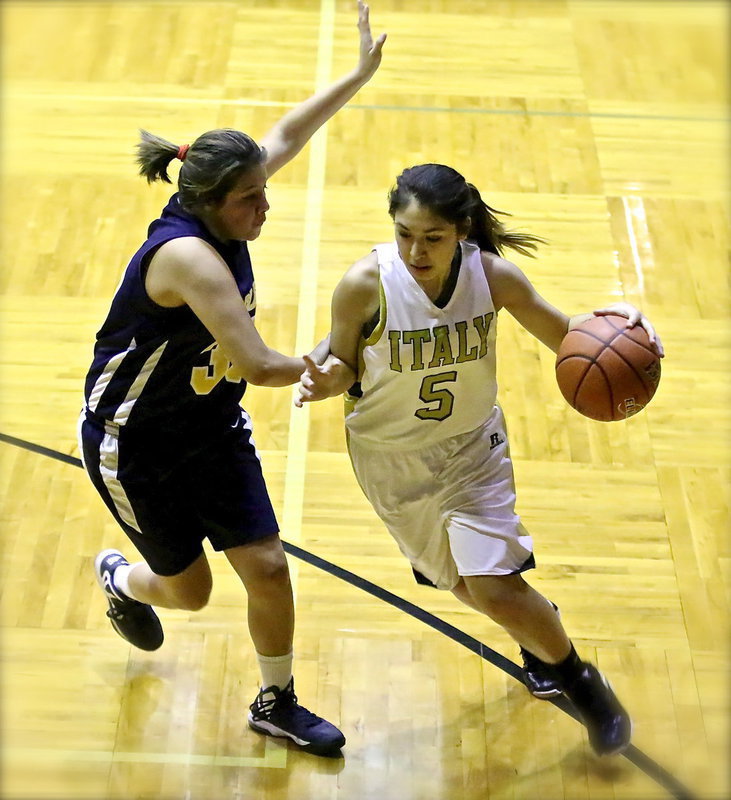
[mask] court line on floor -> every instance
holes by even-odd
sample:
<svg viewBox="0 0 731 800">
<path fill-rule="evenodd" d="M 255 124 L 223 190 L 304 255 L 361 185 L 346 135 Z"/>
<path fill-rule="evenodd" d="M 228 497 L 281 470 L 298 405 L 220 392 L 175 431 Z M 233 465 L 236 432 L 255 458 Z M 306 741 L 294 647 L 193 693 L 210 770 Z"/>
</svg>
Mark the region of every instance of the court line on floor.
<svg viewBox="0 0 731 800">
<path fill-rule="evenodd" d="M 623 112 L 579 111 L 536 109 L 508 109 L 435 106 L 412 106 L 406 105 L 349 103 L 345 108 L 353 110 L 408 111 L 418 113 L 447 113 L 494 116 L 558 117 L 600 119 L 623 119 L 633 121 L 643 120 L 669 122 L 730 123 L 731 117 L 715 116 L 673 115 Z M 59 103 L 75 102 L 89 102 L 96 105 L 100 103 L 173 104 L 177 106 L 196 105 L 236 106 L 286 109 L 293 108 L 299 103 L 247 98 L 133 95 L 74 94 L 20 91 L 11 90 L 5 92 L 5 100 L 42 100 L 45 107 L 57 107 Z M 582 98 L 556 98 L 563 101 Z"/>
<path fill-rule="evenodd" d="M 31 760 L 38 764 L 50 761 L 73 761 L 99 763 L 135 763 L 175 764 L 193 766 L 234 767 L 250 767 L 274 769 L 284 769 L 287 765 L 287 748 L 285 744 L 273 745 L 271 739 L 266 739 L 266 754 L 262 757 L 207 755 L 185 753 L 117 751 L 101 750 L 7 747 L 2 748 L 2 759 L 7 763 L 8 759 Z"/>
<path fill-rule="evenodd" d="M 310 140 L 301 254 L 294 353 L 309 353 L 315 339 L 318 280 L 327 159 L 327 122 L 313 134 Z M 309 408 L 303 413 L 290 401 L 290 408 L 282 517 L 282 528 L 297 542 L 301 537 L 307 450 L 310 426 Z M 322 0 L 319 19 L 315 92 L 322 92 L 331 83 L 332 59 L 335 35 L 335 5 L 333 0 Z M 298 582 L 293 580 L 293 590 L 296 597 Z M 289 387 L 294 401 L 296 387 Z"/>
<path fill-rule="evenodd" d="M 407 600 L 361 577 L 298 546 L 282 540 L 285 552 L 378 598 L 431 627 L 476 654 L 522 683 L 520 667 L 516 664 L 465 632 Z M 680 781 L 634 745 L 630 745 L 622 755 L 641 770 L 677 800 L 699 800 Z M 5 434 L 0 431 L 0 441 L 78 467 L 83 467 L 80 459 L 34 443 Z M 571 704 L 562 696 L 541 701 L 551 703 L 577 721 L 578 717 Z"/>
</svg>

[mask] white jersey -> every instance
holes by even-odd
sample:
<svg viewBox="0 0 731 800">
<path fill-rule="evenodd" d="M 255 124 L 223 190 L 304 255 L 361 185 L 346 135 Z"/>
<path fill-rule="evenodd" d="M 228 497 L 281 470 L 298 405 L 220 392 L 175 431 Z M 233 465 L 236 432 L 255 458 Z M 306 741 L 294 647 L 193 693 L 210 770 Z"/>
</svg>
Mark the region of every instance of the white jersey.
<svg viewBox="0 0 731 800">
<path fill-rule="evenodd" d="M 381 302 L 379 321 L 374 331 L 362 344 L 363 371 L 360 383 L 361 397 L 351 396 L 347 405 L 346 426 L 350 435 L 364 445 L 403 449 L 420 448 L 452 436 L 475 430 L 493 414 L 497 391 L 495 349 L 496 315 L 478 246 L 461 241 L 462 259 L 455 287 L 444 308 L 437 307 L 427 296 L 408 271 L 399 255 L 396 242 L 375 247 L 379 265 Z"/>
</svg>

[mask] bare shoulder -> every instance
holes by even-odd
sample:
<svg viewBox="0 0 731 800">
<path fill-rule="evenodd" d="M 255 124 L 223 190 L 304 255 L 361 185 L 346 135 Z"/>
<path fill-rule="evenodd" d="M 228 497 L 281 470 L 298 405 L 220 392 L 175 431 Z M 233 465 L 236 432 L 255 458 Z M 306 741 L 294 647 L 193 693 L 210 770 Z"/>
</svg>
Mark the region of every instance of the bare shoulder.
<svg viewBox="0 0 731 800">
<path fill-rule="evenodd" d="M 212 288 L 220 283 L 228 286 L 231 276 L 222 258 L 210 244 L 197 237 L 179 237 L 166 242 L 159 247 L 150 261 L 145 278 L 145 286 L 150 298 L 162 306 L 179 306 L 185 302 L 186 288 L 193 284 L 201 285 L 206 284 Z"/>
<path fill-rule="evenodd" d="M 526 277 L 519 267 L 506 259 L 486 251 L 481 251 L 481 258 L 490 291 L 496 311 L 510 304 L 510 299 L 517 292 L 525 288 L 528 282 Z"/>
<path fill-rule="evenodd" d="M 375 250 L 372 250 L 365 256 L 355 262 L 345 273 L 343 280 L 351 284 L 366 288 L 373 285 L 377 288 L 379 275 L 378 258 Z"/>
<path fill-rule="evenodd" d="M 148 274 L 155 272 L 166 273 L 172 278 L 178 280 L 192 280 L 214 282 L 230 278 L 230 272 L 222 257 L 211 244 L 197 237 L 190 236 L 176 238 L 162 244 L 151 259 Z"/>
<path fill-rule="evenodd" d="M 335 304 L 347 307 L 351 312 L 356 312 L 358 317 L 364 319 L 369 319 L 379 306 L 379 269 L 376 251 L 372 251 L 354 263 L 346 272 L 336 288 L 333 300 Z"/>
<path fill-rule="evenodd" d="M 206 262 L 210 258 L 220 261 L 220 257 L 211 245 L 202 239 L 194 236 L 186 236 L 172 239 L 162 244 L 157 250 L 150 263 L 173 262 L 180 266 L 190 265 L 194 266 L 202 260 Z"/>
</svg>

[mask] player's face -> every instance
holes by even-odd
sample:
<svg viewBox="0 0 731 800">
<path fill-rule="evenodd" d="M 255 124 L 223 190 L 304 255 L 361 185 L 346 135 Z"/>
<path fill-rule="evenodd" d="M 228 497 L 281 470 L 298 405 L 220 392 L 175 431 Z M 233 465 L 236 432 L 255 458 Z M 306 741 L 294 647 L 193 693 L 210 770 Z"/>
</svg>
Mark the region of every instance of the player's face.
<svg viewBox="0 0 731 800">
<path fill-rule="evenodd" d="M 434 299 L 438 296 L 450 272 L 451 263 L 458 243 L 465 236 L 459 234 L 456 226 L 433 213 L 412 198 L 408 205 L 396 211 L 394 215 L 395 235 L 400 257 L 406 266 L 409 272 L 429 296 Z"/>
<path fill-rule="evenodd" d="M 259 165 L 244 173 L 219 204 L 212 207 L 204 216 L 204 222 L 217 237 L 223 240 L 253 241 L 257 238 L 266 219 L 266 212 L 270 207 L 266 197 L 266 170 L 264 165 Z"/>
</svg>

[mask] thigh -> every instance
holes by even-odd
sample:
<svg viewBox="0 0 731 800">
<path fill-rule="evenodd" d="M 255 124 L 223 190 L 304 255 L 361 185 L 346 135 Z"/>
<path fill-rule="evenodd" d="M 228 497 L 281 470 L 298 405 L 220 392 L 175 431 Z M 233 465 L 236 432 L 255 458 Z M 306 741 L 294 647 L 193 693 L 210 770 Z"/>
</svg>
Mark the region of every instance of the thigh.
<svg viewBox="0 0 731 800">
<path fill-rule="evenodd" d="M 190 458 L 186 470 L 188 497 L 194 500 L 196 522 L 215 550 L 225 550 L 257 541 L 280 532 L 263 474 L 261 460 L 252 438 L 251 420 L 243 409 L 235 426 L 228 426 L 204 441 Z"/>
<path fill-rule="evenodd" d="M 515 512 L 516 498 L 512 464 L 502 414 L 497 412 L 487 424 L 464 439 L 458 452 L 453 455 L 445 472 L 445 482 L 452 488 L 446 501 L 447 525 L 451 551 L 460 575 L 510 575 L 534 567 L 532 539 Z"/>
<path fill-rule="evenodd" d="M 443 458 L 441 444 L 414 451 L 383 451 L 361 446 L 350 436 L 349 450 L 355 474 L 366 496 L 405 556 L 418 573 L 439 589 L 451 589 L 458 580 L 457 570 L 450 552 L 442 506 L 442 489 L 439 474 Z"/>
<path fill-rule="evenodd" d="M 144 448 L 123 430 L 83 419 L 79 428 L 79 440 L 84 466 L 94 486 L 116 520 L 154 573 L 163 576 L 180 574 L 202 554 L 202 537 L 191 531 L 188 521 L 191 517 L 184 493 L 172 491 L 175 481 L 170 479 L 167 455 L 154 447 Z"/>
<path fill-rule="evenodd" d="M 530 588 L 520 574 L 511 574 L 509 575 L 484 575 L 466 576 L 462 578 L 465 592 L 476 606 L 482 608 L 496 602 L 506 602 L 517 595 L 526 592 Z"/>
<path fill-rule="evenodd" d="M 263 475 L 259 457 L 252 440 L 249 416 L 243 411 L 235 424 L 206 430 L 142 431 L 123 428 L 109 431 L 89 421 L 82 425 L 86 467 L 94 484 L 115 517 L 155 573 L 159 575 L 178 575 L 203 553 L 202 540 L 208 538 L 216 551 L 250 543 L 279 531 Z"/>
</svg>

